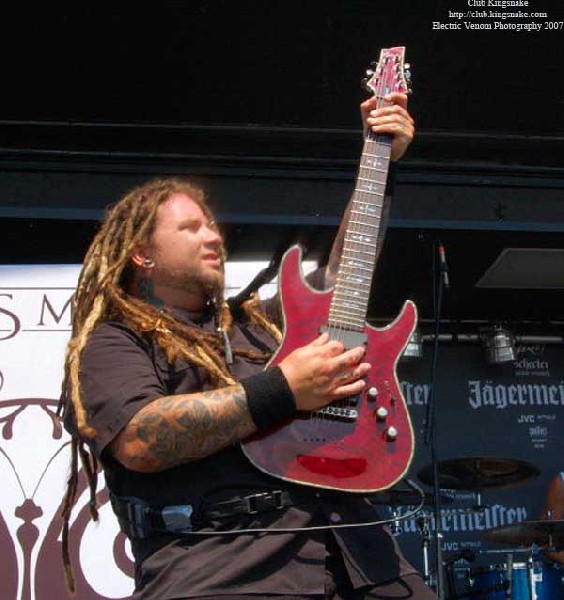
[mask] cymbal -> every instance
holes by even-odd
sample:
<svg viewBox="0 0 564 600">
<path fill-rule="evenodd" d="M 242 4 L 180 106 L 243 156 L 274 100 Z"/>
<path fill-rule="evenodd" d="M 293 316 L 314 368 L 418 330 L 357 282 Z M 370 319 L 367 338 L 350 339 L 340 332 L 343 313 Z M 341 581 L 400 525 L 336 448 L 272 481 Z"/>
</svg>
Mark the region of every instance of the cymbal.
<svg viewBox="0 0 564 600">
<path fill-rule="evenodd" d="M 539 546 L 543 546 L 560 547 L 564 546 L 564 520 L 541 520 L 537 521 L 525 521 L 491 529 L 482 534 L 485 539 L 502 544 L 517 544 L 529 546 L 535 544 Z"/>
<path fill-rule="evenodd" d="M 536 477 L 540 474 L 540 470 L 531 464 L 521 460 L 488 456 L 475 456 L 439 461 L 438 465 L 439 481 L 439 487 L 445 489 L 470 490 L 481 490 L 489 488 L 506 488 L 521 484 Z M 418 472 L 418 477 L 424 484 L 433 485 L 433 467 L 430 465 L 425 467 Z"/>
<path fill-rule="evenodd" d="M 403 505 L 419 505 L 423 499 L 423 505 L 430 505 L 434 504 L 434 495 L 431 493 L 424 493 L 423 497 L 416 491 L 412 489 L 390 489 L 371 495 L 368 500 L 373 504 L 394 506 Z M 451 494 L 439 493 L 439 500 L 441 505 L 454 502 L 454 496 Z"/>
</svg>

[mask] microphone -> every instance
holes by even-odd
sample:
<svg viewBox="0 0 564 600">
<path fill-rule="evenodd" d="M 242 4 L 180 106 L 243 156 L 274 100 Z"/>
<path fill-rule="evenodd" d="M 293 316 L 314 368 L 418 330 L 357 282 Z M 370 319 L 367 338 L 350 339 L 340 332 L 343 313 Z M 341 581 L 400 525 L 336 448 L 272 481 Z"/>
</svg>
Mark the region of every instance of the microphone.
<svg viewBox="0 0 564 600">
<path fill-rule="evenodd" d="M 438 251 L 442 277 L 443 283 L 445 288 L 448 289 L 450 288 L 450 282 L 448 265 L 447 264 L 445 250 L 443 244 L 439 241 Z"/>
</svg>

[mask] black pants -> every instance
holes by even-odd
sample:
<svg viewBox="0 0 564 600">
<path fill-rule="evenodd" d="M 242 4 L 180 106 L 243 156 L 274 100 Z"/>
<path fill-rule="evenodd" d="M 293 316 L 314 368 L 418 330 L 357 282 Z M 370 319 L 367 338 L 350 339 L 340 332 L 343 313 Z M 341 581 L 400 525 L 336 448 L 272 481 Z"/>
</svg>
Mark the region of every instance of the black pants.
<svg viewBox="0 0 564 600">
<path fill-rule="evenodd" d="M 323 596 L 301 595 L 259 595 L 247 594 L 214 596 L 214 600 L 348 600 L 437 600 L 437 596 L 424 582 L 420 574 L 416 573 L 409 574 L 401 578 L 374 587 L 355 590 L 352 586 L 341 556 L 339 552 L 329 553 L 326 560 L 325 592 Z"/>
<path fill-rule="evenodd" d="M 326 584 L 326 592 L 324 596 L 278 595 L 253 595 L 249 594 L 222 596 L 214 595 L 214 600 L 332 600 L 437 600 L 436 594 L 424 584 L 422 577 L 415 573 L 406 576 L 402 579 L 384 584 L 371 589 L 362 590 L 346 589 L 338 589 L 329 578 Z M 211 600 L 208 596 L 207 600 Z"/>
</svg>

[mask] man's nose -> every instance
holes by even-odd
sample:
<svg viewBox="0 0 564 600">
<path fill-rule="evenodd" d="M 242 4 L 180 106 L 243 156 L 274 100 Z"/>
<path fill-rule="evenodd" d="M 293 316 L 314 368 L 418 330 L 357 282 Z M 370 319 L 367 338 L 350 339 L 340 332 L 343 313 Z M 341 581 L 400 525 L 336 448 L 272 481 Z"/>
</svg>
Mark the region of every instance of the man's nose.
<svg viewBox="0 0 564 600">
<path fill-rule="evenodd" d="M 211 227 L 206 227 L 206 242 L 219 246 L 221 245 L 222 241 L 222 237 L 220 233 L 216 229 Z"/>
</svg>

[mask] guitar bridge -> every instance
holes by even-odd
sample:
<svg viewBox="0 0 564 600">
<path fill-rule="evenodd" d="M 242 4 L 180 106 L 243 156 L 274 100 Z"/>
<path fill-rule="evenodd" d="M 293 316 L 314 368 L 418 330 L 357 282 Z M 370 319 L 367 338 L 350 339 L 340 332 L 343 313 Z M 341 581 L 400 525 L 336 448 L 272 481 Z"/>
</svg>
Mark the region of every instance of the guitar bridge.
<svg viewBox="0 0 564 600">
<path fill-rule="evenodd" d="M 351 421 L 355 421 L 358 417 L 358 410 L 354 408 L 347 407 L 331 406 L 326 406 L 322 408 L 311 412 L 321 416 L 334 418 L 340 420 Z"/>
</svg>

